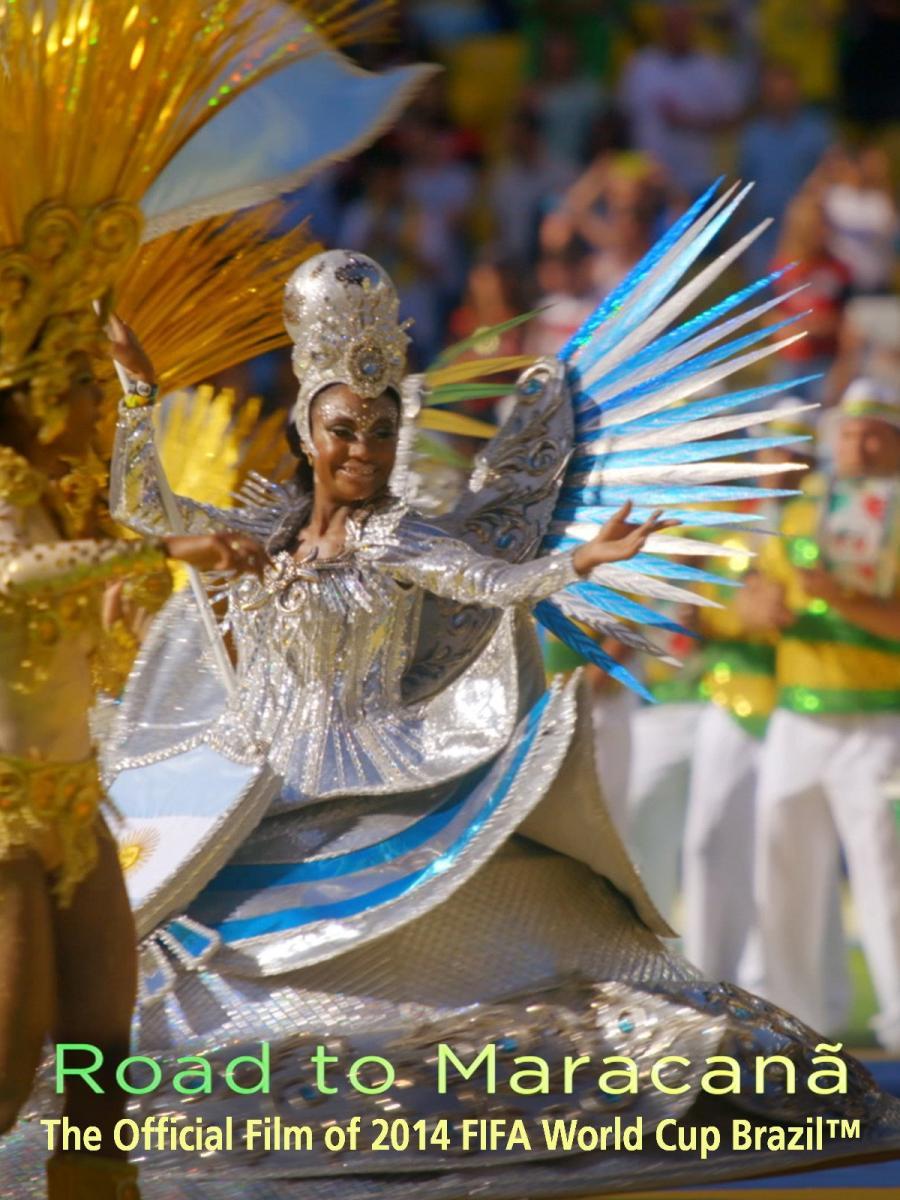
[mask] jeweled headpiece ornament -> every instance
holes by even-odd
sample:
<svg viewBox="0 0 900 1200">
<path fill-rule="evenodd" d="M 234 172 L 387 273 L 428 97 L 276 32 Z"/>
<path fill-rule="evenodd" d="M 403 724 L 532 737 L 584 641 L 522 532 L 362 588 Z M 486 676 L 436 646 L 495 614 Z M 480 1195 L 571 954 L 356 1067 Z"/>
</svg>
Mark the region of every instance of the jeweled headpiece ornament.
<svg viewBox="0 0 900 1200">
<path fill-rule="evenodd" d="M 363 398 L 374 399 L 390 388 L 401 395 L 407 360 L 408 322 L 399 322 L 399 299 L 394 285 L 383 268 L 367 256 L 348 250 L 330 250 L 306 260 L 291 276 L 285 288 L 284 323 L 294 344 L 292 364 L 301 387 L 291 417 L 305 446 L 310 447 L 310 406 L 315 396 L 326 387 L 343 383 Z M 407 411 L 409 404 L 404 402 L 403 419 L 413 418 L 417 412 Z"/>
</svg>

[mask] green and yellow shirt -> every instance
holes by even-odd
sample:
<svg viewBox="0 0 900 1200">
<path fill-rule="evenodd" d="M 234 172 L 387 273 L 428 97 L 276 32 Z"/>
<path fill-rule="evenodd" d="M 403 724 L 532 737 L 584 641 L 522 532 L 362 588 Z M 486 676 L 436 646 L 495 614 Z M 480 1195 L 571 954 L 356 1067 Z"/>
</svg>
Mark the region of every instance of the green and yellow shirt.
<svg viewBox="0 0 900 1200">
<path fill-rule="evenodd" d="M 900 641 L 875 636 L 846 620 L 822 600 L 806 596 L 798 570 L 816 564 L 820 553 L 816 542 L 824 485 L 786 504 L 783 514 L 780 539 L 770 539 L 760 560 L 765 574 L 784 584 L 787 604 L 795 615 L 795 622 L 779 636 L 776 652 L 777 706 L 810 714 L 857 714 L 875 712 L 900 711 Z"/>
</svg>

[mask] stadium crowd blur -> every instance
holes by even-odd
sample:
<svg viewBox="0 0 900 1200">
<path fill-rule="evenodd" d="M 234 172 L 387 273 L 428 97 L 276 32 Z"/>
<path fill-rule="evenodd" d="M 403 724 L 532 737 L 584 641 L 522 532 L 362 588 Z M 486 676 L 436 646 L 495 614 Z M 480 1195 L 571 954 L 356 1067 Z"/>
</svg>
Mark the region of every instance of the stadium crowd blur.
<svg viewBox="0 0 900 1200">
<path fill-rule="evenodd" d="M 350 164 L 334 168 L 298 198 L 298 206 L 313 213 L 313 228 L 327 244 L 356 246 L 382 261 L 401 286 L 419 364 L 426 364 L 452 338 L 536 304 L 549 310 L 509 342 L 538 352 L 555 349 L 587 310 L 608 292 L 680 210 L 719 174 L 756 181 L 744 209 L 745 229 L 770 216 L 774 223 L 742 261 L 751 279 L 780 263 L 796 260 L 812 286 L 797 304 L 814 308 L 809 336 L 784 366 L 836 371 L 819 393 L 833 401 L 864 355 L 853 299 L 891 293 L 896 274 L 897 211 L 894 196 L 900 151 L 900 16 L 893 0 L 697 0 L 690 4 L 638 0 L 408 0 L 400 5 L 400 38 L 369 53 L 373 66 L 399 59 L 441 62 L 445 68 L 386 138 Z"/>
<path fill-rule="evenodd" d="M 418 367 L 425 367 L 448 344 L 534 308 L 533 320 L 479 342 L 473 354 L 553 354 L 682 210 L 719 175 L 756 182 L 741 211 L 740 234 L 769 217 L 772 222 L 725 279 L 721 294 L 794 263 L 773 285 L 790 296 L 771 321 L 803 311 L 806 335 L 740 378 L 739 387 L 792 379 L 791 395 L 823 407 L 791 418 L 794 432 L 813 437 L 795 449 L 813 479 L 845 475 L 889 480 L 894 489 L 893 572 L 886 596 L 854 605 L 811 558 L 751 567 L 743 605 L 727 600 L 725 626 L 691 617 L 699 641 L 680 672 L 643 678 L 662 704 L 645 707 L 591 666 L 600 770 L 610 802 L 659 902 L 684 927 L 687 954 L 716 976 L 742 980 L 830 1034 L 846 1027 L 848 989 L 838 896 L 841 873 L 848 878 L 883 1044 L 900 1051 L 900 829 L 884 781 L 897 773 L 900 738 L 900 608 L 896 568 L 900 458 L 900 319 L 897 188 L 900 176 L 900 8 L 896 0 L 633 0 L 410 0 L 400 5 L 400 38 L 366 54 L 366 66 L 413 60 L 440 62 L 445 68 L 389 134 L 351 163 L 335 166 L 294 198 L 322 242 L 361 249 L 383 263 L 398 285 Z M 789 501 L 765 514 L 800 552 L 816 531 Z M 293 390 L 288 361 L 274 356 L 250 384 L 257 390 Z M 547 670 L 566 672 L 578 665 L 561 645 L 549 644 Z M 502 420 L 503 406 L 475 401 L 470 412 L 489 421 Z"/>
</svg>

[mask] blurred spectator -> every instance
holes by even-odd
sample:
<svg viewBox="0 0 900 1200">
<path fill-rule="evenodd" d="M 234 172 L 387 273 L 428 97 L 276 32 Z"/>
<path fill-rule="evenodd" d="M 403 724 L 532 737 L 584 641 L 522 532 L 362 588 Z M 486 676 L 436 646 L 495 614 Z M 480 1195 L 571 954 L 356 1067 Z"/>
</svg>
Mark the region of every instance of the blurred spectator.
<svg viewBox="0 0 900 1200">
<path fill-rule="evenodd" d="M 484 258 L 471 267 L 462 304 L 452 315 L 449 323 L 451 343 L 471 337 L 479 330 L 492 328 L 520 315 L 528 309 L 521 294 L 516 269 L 490 258 Z M 517 356 L 523 352 L 524 325 L 483 337 L 464 355 L 462 359 L 506 357 Z M 476 399 L 456 407 L 482 419 L 498 419 L 505 406 L 492 399 Z M 512 392 L 517 372 L 512 372 L 507 376 L 494 376 L 491 383 L 508 382 Z"/>
<path fill-rule="evenodd" d="M 867 145 L 855 152 L 836 155 L 828 167 L 830 182 L 824 183 L 822 195 L 824 210 L 829 226 L 829 243 L 832 253 L 843 262 L 850 273 L 853 291 L 858 294 L 886 291 L 891 285 L 895 265 L 895 245 L 898 229 L 898 214 L 891 187 L 889 158 L 879 146 Z"/>
<path fill-rule="evenodd" d="M 551 246 L 543 250 L 537 268 L 537 277 L 540 294 L 538 305 L 542 311 L 526 326 L 524 350 L 528 355 L 547 356 L 555 354 L 588 317 L 595 307 L 595 297 L 592 289 L 590 273 L 590 257 L 583 248 L 571 240 L 561 246 Z"/>
<path fill-rule="evenodd" d="M 450 129 L 434 117 L 423 118 L 413 114 L 398 129 L 399 146 L 405 160 L 404 189 L 406 197 L 440 227 L 440 241 L 443 252 L 434 264 L 444 320 L 461 293 L 465 280 L 468 251 L 465 234 L 477 190 L 477 176 L 474 167 L 460 157 L 460 146 Z"/>
<path fill-rule="evenodd" d="M 609 77 L 613 67 L 617 39 L 629 22 L 630 0 L 513 0 L 521 15 L 522 29 L 528 45 L 530 74 L 535 77 L 541 71 L 546 40 L 552 31 L 564 29 L 572 35 L 580 49 L 585 69 L 593 76 L 601 80 Z"/>
<path fill-rule="evenodd" d="M 447 110 L 455 126 L 469 131 L 488 160 L 494 161 L 505 152 L 509 125 L 520 104 L 523 77 L 525 73 L 525 49 L 522 39 L 515 32 L 500 30 L 466 39 L 441 55 L 447 69 L 445 79 Z"/>
<path fill-rule="evenodd" d="M 843 111 L 846 118 L 864 125 L 880 125 L 900 120 L 900 8 L 895 0 L 855 0 L 845 5 L 840 40 L 840 70 L 843 94 Z"/>
<path fill-rule="evenodd" d="M 434 213 L 411 196 L 407 187 L 402 160 L 383 143 L 368 155 L 364 173 L 366 192 L 346 208 L 339 236 L 339 244 L 368 253 L 386 268 L 397 286 L 403 317 L 411 317 L 414 323 L 410 331 L 418 364 L 425 367 L 436 355 L 442 343 L 440 282 L 454 253 L 445 223 Z"/>
<path fill-rule="evenodd" d="M 808 313 L 803 319 L 801 328 L 806 336 L 782 349 L 774 371 L 777 378 L 790 378 L 801 375 L 827 373 L 837 352 L 841 316 L 849 293 L 850 272 L 829 250 L 826 226 L 820 203 L 813 195 L 804 194 L 794 200 L 788 208 L 776 258 L 771 265 L 773 271 L 796 263 L 796 270 L 790 271 L 775 283 L 775 290 L 786 294 L 800 284 L 807 284 L 803 290 L 785 299 L 778 311 L 778 318 Z M 796 385 L 794 391 L 808 399 L 817 399 L 822 391 L 822 380 L 816 380 Z"/>
<path fill-rule="evenodd" d="M 695 727 L 683 858 L 684 914 L 684 947 L 687 957 L 711 978 L 735 980 L 752 924 L 754 805 L 758 764 L 768 719 L 776 704 L 774 634 L 748 630 L 741 616 L 741 593 L 733 588 L 754 565 L 754 556 L 764 548 L 766 534 L 731 530 L 723 543 L 731 553 L 729 558 L 712 557 L 702 565 L 723 580 L 720 586 L 704 585 L 701 592 L 720 606 L 699 608 L 695 619 L 697 629 L 704 639 L 702 653 L 705 669 L 703 692 L 710 699 Z M 807 414 L 795 412 L 802 402 L 795 395 L 777 403 L 784 415 L 752 433 L 808 436 L 814 432 Z M 769 466 L 792 459 L 803 466 L 811 465 L 809 441 L 787 448 L 757 450 L 756 459 Z M 778 528 L 780 499 L 771 498 L 737 503 L 734 509 L 765 518 L 766 528 Z M 795 489 L 799 476 L 786 471 L 765 478 L 768 488 Z M 844 955 L 836 913 L 831 940 L 838 962 Z M 839 1020 L 847 997 L 839 987 L 833 1008 Z"/>
<path fill-rule="evenodd" d="M 821 113 L 803 105 L 796 75 L 791 67 L 773 62 L 766 67 L 761 79 L 760 112 L 745 127 L 740 137 L 738 174 L 743 180 L 756 184 L 742 205 L 744 219 L 751 227 L 767 217 L 774 218 L 773 223 L 744 254 L 743 263 L 751 279 L 762 275 L 775 252 L 783 218 L 790 202 L 820 161 L 830 142 L 830 124 Z"/>
<path fill-rule="evenodd" d="M 711 182 L 716 173 L 715 154 L 717 135 L 734 125 L 743 107 L 741 72 L 736 64 L 697 48 L 695 16 L 689 7 L 679 4 L 666 7 L 659 44 L 646 47 L 631 58 L 620 84 L 620 102 L 630 118 L 634 143 L 664 165 L 675 181 L 692 197 Z"/>
<path fill-rule="evenodd" d="M 654 164 L 654 160 L 640 151 L 634 149 L 628 119 L 617 105 L 609 105 L 596 117 L 590 131 L 588 146 L 589 153 L 588 157 L 589 165 L 586 174 L 590 174 L 592 167 L 612 164 L 622 155 L 645 164 L 648 169 Z"/>
<path fill-rule="evenodd" d="M 405 184 L 408 194 L 419 203 L 433 211 L 449 229 L 461 229 L 474 198 L 476 187 L 475 172 L 470 164 L 461 160 L 458 154 L 458 145 L 453 132 L 436 117 L 413 114 L 398 128 L 398 145 L 406 161 Z"/>
<path fill-rule="evenodd" d="M 698 642 L 686 636 L 672 635 L 665 649 L 683 665 L 676 667 L 649 656 L 644 663 L 645 683 L 657 703 L 640 707 L 634 714 L 630 733 L 631 755 L 627 808 L 628 822 L 628 844 L 657 908 L 671 921 L 678 892 L 681 849 L 688 800 L 691 760 L 699 720 L 705 708 L 701 688 L 703 664 Z M 694 622 L 692 612 L 672 612 L 672 617 L 687 628 Z"/>
<path fill-rule="evenodd" d="M 524 268 L 530 268 L 536 257 L 540 221 L 547 211 L 555 206 L 573 176 L 572 168 L 552 154 L 540 136 L 538 119 L 531 111 L 522 108 L 515 116 L 510 125 L 507 152 L 490 174 L 488 181 L 488 194 L 493 226 L 493 246 L 498 257 L 515 263 Z"/>
<path fill-rule="evenodd" d="M 573 228 L 595 251 L 591 268 L 592 280 L 598 298 L 603 298 L 620 282 L 644 255 L 652 243 L 663 201 L 664 192 L 660 174 L 646 156 L 622 154 L 598 160 L 571 190 L 567 197 L 565 210 L 571 219 Z"/>
<path fill-rule="evenodd" d="M 525 304 L 520 294 L 515 269 L 492 257 L 484 257 L 471 267 L 462 305 L 453 313 L 449 324 L 453 342 L 468 338 L 477 331 L 499 325 L 525 312 Z M 522 345 L 522 325 L 482 340 L 470 353 L 471 356 L 500 357 L 519 355 Z"/>
<path fill-rule="evenodd" d="M 530 90 L 529 99 L 537 115 L 543 140 L 560 159 L 574 167 L 583 164 L 586 158 L 591 127 L 602 106 L 604 95 L 600 83 L 584 72 L 578 43 L 566 32 L 557 30 L 549 33 L 544 45 L 544 60 L 542 72 Z"/>
<path fill-rule="evenodd" d="M 761 0 L 750 0 L 750 5 L 756 9 L 757 37 L 766 54 L 774 57 L 792 70 L 804 101 L 826 106 L 833 102 L 836 87 L 837 67 L 836 29 L 845 0 Z"/>
<path fill-rule="evenodd" d="M 409 28 L 420 37 L 425 45 L 437 49 L 442 49 L 463 40 L 489 32 L 497 28 L 491 5 L 479 0 L 419 0 L 409 6 L 406 17 Z"/>
<path fill-rule="evenodd" d="M 855 298 L 848 303 L 840 332 L 838 356 L 827 381 L 826 399 L 830 402 L 840 396 L 855 377 L 869 377 L 883 381 L 900 393 L 900 297 L 892 295 Z"/>
</svg>

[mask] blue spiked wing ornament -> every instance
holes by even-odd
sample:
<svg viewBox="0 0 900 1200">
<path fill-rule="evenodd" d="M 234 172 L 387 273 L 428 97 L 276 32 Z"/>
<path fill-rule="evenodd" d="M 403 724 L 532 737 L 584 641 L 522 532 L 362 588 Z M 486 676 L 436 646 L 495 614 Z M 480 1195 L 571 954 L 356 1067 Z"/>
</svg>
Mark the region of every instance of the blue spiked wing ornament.
<svg viewBox="0 0 900 1200">
<path fill-rule="evenodd" d="M 641 694 L 647 693 L 627 669 L 604 653 L 584 628 L 649 653 L 664 654 L 641 629 L 685 632 L 656 607 L 660 603 L 712 603 L 690 588 L 712 577 L 683 559 L 729 553 L 708 532 L 760 520 L 760 515 L 736 510 L 736 503 L 791 494 L 755 482 L 795 464 L 759 464 L 749 455 L 798 440 L 789 436 L 743 436 L 745 430 L 788 415 L 779 398 L 809 377 L 708 396 L 732 375 L 758 363 L 804 335 L 792 327 L 797 316 L 752 328 L 785 298 L 764 296 L 782 272 L 772 273 L 686 320 L 684 315 L 766 227 L 767 221 L 689 275 L 749 191 L 736 185 L 721 193 L 721 180 L 696 201 L 587 320 L 554 359 L 540 361 L 519 379 L 514 414 L 478 459 L 469 488 L 452 511 L 435 523 L 483 552 L 518 562 L 541 554 L 568 551 L 591 540 L 626 500 L 634 504 L 632 519 L 644 522 L 656 508 L 683 527 L 675 533 L 654 534 L 641 554 L 626 563 L 608 564 L 536 606 L 534 616 L 555 636 Z M 422 699 L 463 671 L 489 639 L 498 621 L 496 614 L 428 598 L 415 662 L 406 679 L 407 699 Z"/>
</svg>

